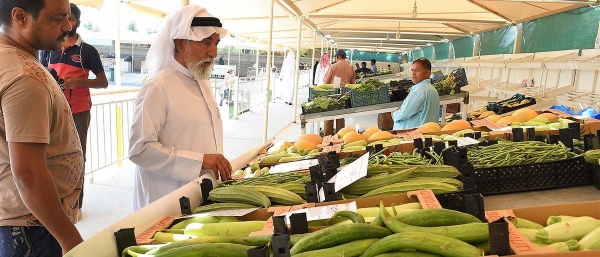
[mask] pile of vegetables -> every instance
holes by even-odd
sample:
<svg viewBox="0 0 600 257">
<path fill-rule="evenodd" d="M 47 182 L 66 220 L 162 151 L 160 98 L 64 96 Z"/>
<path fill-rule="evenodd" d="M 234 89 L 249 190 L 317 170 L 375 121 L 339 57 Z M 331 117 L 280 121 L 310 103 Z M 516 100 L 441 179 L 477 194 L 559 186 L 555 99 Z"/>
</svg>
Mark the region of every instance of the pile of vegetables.
<svg viewBox="0 0 600 257">
<path fill-rule="evenodd" d="M 320 96 L 322 97 L 317 97 L 311 101 L 306 103 L 302 103 L 302 108 L 305 114 L 315 113 L 342 109 L 346 107 L 346 101 L 348 100 L 348 96 L 343 96 L 338 99 L 330 97 L 326 97 Z"/>
<path fill-rule="evenodd" d="M 541 247 L 550 247 L 562 252 L 596 250 L 600 250 L 600 220 L 586 216 L 579 217 L 567 216 L 560 216 L 550 216 L 547 221 L 545 227 L 540 224 L 520 218 L 515 218 L 512 222 L 519 231 L 536 246 Z"/>
<path fill-rule="evenodd" d="M 366 91 L 370 91 L 377 90 L 386 85 L 384 83 L 376 79 L 370 79 L 366 81 L 360 83 L 360 86 L 355 89 L 362 92 Z"/>
<path fill-rule="evenodd" d="M 528 164 L 555 161 L 572 158 L 579 155 L 572 152 L 561 143 L 555 145 L 536 141 L 515 142 L 505 141 L 499 141 L 498 144 L 483 147 L 479 146 L 474 146 L 468 149 L 467 155 L 469 160 L 475 168 L 482 168 L 508 166 L 523 164 Z"/>
</svg>

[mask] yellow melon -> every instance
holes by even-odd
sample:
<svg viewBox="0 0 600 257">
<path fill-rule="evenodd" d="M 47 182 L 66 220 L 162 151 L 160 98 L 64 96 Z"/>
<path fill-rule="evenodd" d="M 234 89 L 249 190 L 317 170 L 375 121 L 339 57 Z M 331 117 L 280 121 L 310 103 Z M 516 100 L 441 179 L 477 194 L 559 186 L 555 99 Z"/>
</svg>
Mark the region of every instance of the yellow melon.
<svg viewBox="0 0 600 257">
<path fill-rule="evenodd" d="M 500 115 L 493 114 L 495 115 L 491 115 L 486 118 L 488 120 L 495 123 L 502 118 L 504 118 Z"/>
<path fill-rule="evenodd" d="M 292 146 L 293 145 L 291 142 L 285 141 L 280 141 L 276 142 L 269 148 L 267 152 L 270 153 L 281 151 Z"/>
<path fill-rule="evenodd" d="M 543 113 L 539 115 L 534 118 L 545 118 L 549 119 L 551 123 L 557 122 L 559 121 L 559 117 L 557 115 L 550 113 Z"/>
<path fill-rule="evenodd" d="M 535 110 L 528 108 L 523 108 L 516 111 L 512 114 L 512 116 L 517 117 L 519 117 L 521 122 L 525 122 L 530 120 L 538 116 L 538 114 Z"/>
<path fill-rule="evenodd" d="M 349 132 L 355 132 L 357 131 L 353 128 L 349 127 L 345 127 L 341 129 L 336 133 L 338 134 L 338 138 L 343 138 L 344 135 Z"/>
<path fill-rule="evenodd" d="M 502 118 L 495 123 L 498 123 L 503 124 L 510 125 L 517 120 L 514 119 L 516 118 L 512 116 L 507 116 Z"/>
<path fill-rule="evenodd" d="M 370 136 L 377 132 L 382 131 L 379 128 L 375 127 L 370 127 L 364 130 L 362 134 L 364 140 L 368 140 Z"/>
<path fill-rule="evenodd" d="M 298 150 L 302 149 L 313 150 L 317 148 L 317 145 L 312 142 L 307 140 L 299 139 L 299 140 L 295 142 L 294 147 L 295 145 Z"/>
<path fill-rule="evenodd" d="M 485 118 L 492 115 L 495 115 L 495 112 L 491 111 L 487 111 L 483 112 L 481 115 L 480 114 L 478 118 L 481 119 Z"/>
<path fill-rule="evenodd" d="M 415 130 L 414 131 L 414 132 L 425 133 L 430 133 L 437 132 L 436 130 L 429 126 L 424 126 L 419 128 Z"/>
<path fill-rule="evenodd" d="M 387 131 L 380 131 L 375 133 L 369 137 L 369 141 L 387 140 L 391 139 L 393 138 L 393 134 Z"/>
<path fill-rule="evenodd" d="M 316 145 L 321 144 L 323 139 L 322 138 L 322 137 L 316 134 L 303 134 L 305 135 L 301 135 L 298 139 L 298 141 L 301 140 L 306 140 L 311 142 L 315 144 Z"/>
<path fill-rule="evenodd" d="M 467 129 L 472 127 L 470 123 L 468 121 L 464 120 L 455 120 L 445 125 L 440 131 L 447 131 L 460 130 Z"/>
<path fill-rule="evenodd" d="M 363 136 L 357 132 L 349 132 L 345 134 L 342 139 L 343 139 L 344 143 L 351 143 L 356 141 L 363 140 Z"/>
<path fill-rule="evenodd" d="M 430 128 L 434 130 L 434 132 L 439 132 L 441 130 L 441 126 L 438 123 L 434 122 L 429 122 L 422 125 L 422 127 L 426 127 Z"/>
</svg>

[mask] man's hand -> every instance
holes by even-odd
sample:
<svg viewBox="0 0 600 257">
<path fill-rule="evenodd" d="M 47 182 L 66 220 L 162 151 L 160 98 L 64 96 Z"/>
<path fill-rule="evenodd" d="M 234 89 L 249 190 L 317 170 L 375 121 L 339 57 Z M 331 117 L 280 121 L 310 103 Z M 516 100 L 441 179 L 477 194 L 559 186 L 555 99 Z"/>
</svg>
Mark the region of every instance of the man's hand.
<svg viewBox="0 0 600 257">
<path fill-rule="evenodd" d="M 231 179 L 232 168 L 229 162 L 223 155 L 219 154 L 204 154 L 202 166 L 203 169 L 211 169 L 216 177 L 214 178 L 218 178 L 220 173 L 222 181 Z"/>
<path fill-rule="evenodd" d="M 74 89 L 74 88 L 83 84 L 85 79 L 80 78 L 76 77 L 73 77 L 69 75 L 68 75 L 63 78 L 64 79 L 64 83 L 62 84 L 63 88 L 68 89 Z"/>
</svg>

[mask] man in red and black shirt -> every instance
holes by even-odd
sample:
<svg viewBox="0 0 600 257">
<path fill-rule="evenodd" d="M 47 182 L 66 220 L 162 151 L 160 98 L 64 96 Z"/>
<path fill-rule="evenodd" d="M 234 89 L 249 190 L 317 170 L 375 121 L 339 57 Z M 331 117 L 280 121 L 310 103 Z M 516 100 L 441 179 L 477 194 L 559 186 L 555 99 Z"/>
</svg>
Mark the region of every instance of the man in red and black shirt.
<svg viewBox="0 0 600 257">
<path fill-rule="evenodd" d="M 87 133 L 90 121 L 91 97 L 89 88 L 106 88 L 108 83 L 98 51 L 92 46 L 82 41 L 76 31 L 80 24 L 81 11 L 76 5 L 71 3 L 71 12 L 67 18 L 72 27 L 63 45 L 63 49 L 56 51 L 41 51 L 39 57 L 43 66 L 54 68 L 57 72 L 58 76 L 65 81 L 62 85 L 64 94 L 71 108 L 72 114 L 81 143 L 84 159 L 86 154 L 86 149 Z M 79 199 L 79 204 L 81 209 L 83 196 L 83 187 Z M 88 79 L 90 70 L 97 77 L 94 79 Z M 81 173 L 85 174 L 84 169 Z"/>
</svg>

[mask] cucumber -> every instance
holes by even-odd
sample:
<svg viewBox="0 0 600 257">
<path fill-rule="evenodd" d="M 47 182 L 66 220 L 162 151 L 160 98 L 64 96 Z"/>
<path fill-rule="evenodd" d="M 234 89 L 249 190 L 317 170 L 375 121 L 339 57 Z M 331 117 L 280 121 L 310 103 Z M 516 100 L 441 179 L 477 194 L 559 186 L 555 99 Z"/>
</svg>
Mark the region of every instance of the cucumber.
<svg viewBox="0 0 600 257">
<path fill-rule="evenodd" d="M 359 257 L 367 249 L 376 242 L 380 240 L 378 237 L 374 239 L 367 239 L 359 240 L 343 244 L 329 248 L 305 252 L 298 254 L 294 255 L 294 257 L 303 257 L 326 256 L 339 256 L 343 253 L 343 257 Z"/>
<path fill-rule="evenodd" d="M 387 211 L 381 201 L 380 205 L 381 211 L 380 215 L 387 228 L 391 229 L 394 233 L 417 232 L 422 232 L 454 238 L 469 243 L 477 243 L 489 241 L 489 229 L 487 223 L 471 223 L 460 225 L 432 227 L 420 227 L 408 225 L 393 218 Z"/>
<path fill-rule="evenodd" d="M 185 246 L 202 244 L 213 243 L 230 243 L 234 244 L 245 245 L 244 241 L 236 237 L 226 236 L 202 236 L 204 237 L 194 238 L 182 241 L 174 242 L 148 252 L 147 254 L 155 255 L 161 253 L 168 251 L 172 249 Z"/>
<path fill-rule="evenodd" d="M 299 253 L 316 250 L 327 248 L 354 241 L 363 239 L 378 238 L 382 238 L 390 235 L 393 233 L 386 228 L 362 223 L 356 223 L 354 224 L 346 224 L 330 227 L 314 232 L 298 241 L 290 250 L 291 255 L 299 254 Z"/>
<path fill-rule="evenodd" d="M 271 242 L 272 235 L 267 235 L 248 236 L 241 239 L 244 243 L 245 244 L 251 246 L 261 246 Z M 308 234 L 296 234 L 290 235 L 290 245 L 293 246 L 301 239 L 310 234 L 306 233 Z"/>
<path fill-rule="evenodd" d="M 153 256 L 156 257 L 223 257 L 247 257 L 247 251 L 255 247 L 228 243 L 212 243 L 210 244 L 199 244 L 186 246 L 175 248 L 159 254 Z M 143 255 L 136 255 L 142 257 Z M 151 256 L 153 255 L 145 255 L 147 256 Z"/>
<path fill-rule="evenodd" d="M 247 221 L 243 222 L 218 223 L 204 224 L 200 224 L 194 223 L 190 224 L 185 228 L 184 235 L 195 236 L 216 236 L 223 235 L 230 236 L 243 237 L 248 236 L 251 232 L 258 231 L 262 230 L 265 225 L 266 225 L 266 221 Z"/>
<path fill-rule="evenodd" d="M 452 238 L 444 236 L 420 232 L 403 232 L 386 237 L 371 245 L 360 257 L 374 257 L 384 253 L 406 249 L 412 249 L 425 252 L 432 253 L 445 257 L 471 257 L 482 256 L 482 252 L 477 248 L 462 241 Z"/>
<path fill-rule="evenodd" d="M 415 251 L 407 251 L 405 252 L 393 252 L 381 254 L 376 256 L 377 257 L 439 257 L 440 255 L 425 252 Z"/>
<path fill-rule="evenodd" d="M 395 219 L 403 223 L 414 226 L 427 227 L 447 226 L 456 225 L 460 225 L 470 223 L 481 223 L 481 221 L 477 218 L 472 215 L 452 210 L 444 209 L 422 209 L 406 213 L 401 214 L 396 216 Z"/>
<path fill-rule="evenodd" d="M 361 215 L 355 212 L 351 211 L 339 211 L 335 213 L 334 213 L 330 219 L 328 221 L 329 224 L 331 224 L 331 220 L 338 217 L 342 217 L 350 219 L 353 223 L 365 223 L 365 218 Z"/>
</svg>

